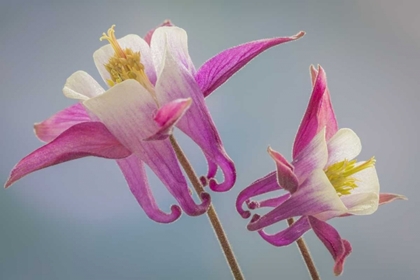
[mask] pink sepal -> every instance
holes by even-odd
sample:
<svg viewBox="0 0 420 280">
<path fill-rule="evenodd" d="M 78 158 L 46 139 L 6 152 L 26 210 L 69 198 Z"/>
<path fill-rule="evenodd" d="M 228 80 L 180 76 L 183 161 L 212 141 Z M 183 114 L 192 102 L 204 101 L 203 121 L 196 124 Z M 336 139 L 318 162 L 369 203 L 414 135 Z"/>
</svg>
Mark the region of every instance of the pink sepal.
<svg viewBox="0 0 420 280">
<path fill-rule="evenodd" d="M 266 50 L 274 46 L 284 43 L 296 40 L 304 36 L 305 32 L 302 31 L 293 36 L 287 37 L 281 37 L 259 40 L 246 43 L 240 45 L 223 51 L 211 58 L 203 64 L 197 72 L 195 78 L 205 98 L 230 78 L 234 74 L 238 71 L 254 58 Z"/>
<path fill-rule="evenodd" d="M 277 170 L 277 178 L 278 184 L 291 193 L 295 192 L 298 186 L 298 179 L 294 173 L 293 170 L 293 166 L 279 153 L 270 148 L 269 146 L 268 151 L 269 155 L 272 157 L 276 164 Z"/>
<path fill-rule="evenodd" d="M 407 200 L 407 196 L 406 198 L 404 195 L 389 193 L 380 193 L 379 196 L 379 205 L 387 204 L 388 203 L 392 202 L 396 200 Z"/>
<path fill-rule="evenodd" d="M 352 249 L 350 243 L 346 240 L 341 238 L 339 234 L 335 228 L 327 223 L 317 219 L 315 217 L 309 216 L 308 218 L 311 226 L 317 236 L 321 241 L 325 245 L 332 256 L 335 262 L 333 271 L 336 276 L 340 275 L 343 271 L 344 263 L 347 256 L 351 253 Z"/>
<path fill-rule="evenodd" d="M 10 176 L 5 185 L 5 189 L 21 178 L 32 172 L 51 166 L 68 161 L 88 156 L 94 156 L 113 159 L 120 159 L 128 156 L 132 153 L 120 143 L 101 122 L 84 122 L 75 125 L 66 130 L 52 141 L 36 150 L 21 160 L 13 169 Z"/>
<path fill-rule="evenodd" d="M 311 228 L 309 224 L 307 216 L 303 216 L 294 223 L 289 227 L 283 230 L 276 234 L 270 235 L 266 233 L 262 230 L 258 231 L 258 232 L 262 238 L 271 244 L 279 247 L 288 245 L 294 242 L 302 236 L 306 232 Z"/>
<path fill-rule="evenodd" d="M 34 124 L 34 130 L 36 135 L 41 141 L 45 142 L 49 142 L 55 138 L 63 132 L 72 126 L 79 123 L 83 122 L 87 122 L 91 121 L 90 117 L 81 103 L 77 103 L 55 114 L 46 120 L 42 122 Z"/>
<path fill-rule="evenodd" d="M 166 104 L 159 109 L 154 118 L 155 122 L 161 127 L 156 133 L 149 137 L 145 139 L 145 141 L 156 140 L 161 140 L 165 139 L 171 135 L 173 131 L 174 126 L 185 113 L 191 105 L 193 99 L 189 98 L 185 98 L 181 99 L 177 99 Z"/>
<path fill-rule="evenodd" d="M 144 37 L 144 39 L 150 46 L 151 40 L 151 39 L 155 30 L 160 27 L 165 26 L 173 26 L 172 22 L 168 19 L 167 19 L 158 26 L 157 27 L 152 29 L 149 31 L 147 33 Z"/>
<path fill-rule="evenodd" d="M 310 100 L 305 114 L 299 128 L 294 142 L 293 153 L 293 158 L 295 158 L 300 152 L 312 139 L 320 130 L 326 127 L 326 132 L 325 136 L 327 141 L 338 131 L 338 127 L 335 115 L 333 110 L 327 85 L 327 81 L 325 72 L 322 67 L 319 66 L 317 75 Z M 311 71 L 313 76 L 316 72 Z"/>
</svg>

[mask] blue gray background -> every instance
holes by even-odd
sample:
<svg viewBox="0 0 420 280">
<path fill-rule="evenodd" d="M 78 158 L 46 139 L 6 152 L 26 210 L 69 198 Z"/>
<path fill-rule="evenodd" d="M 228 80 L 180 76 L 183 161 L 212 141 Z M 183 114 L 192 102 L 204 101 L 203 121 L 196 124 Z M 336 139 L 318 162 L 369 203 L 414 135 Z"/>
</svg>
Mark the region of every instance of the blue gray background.
<svg viewBox="0 0 420 280">
<path fill-rule="evenodd" d="M 330 221 L 353 246 L 353 253 L 348 259 L 342 279 L 418 279 L 420 275 L 419 255 L 419 110 L 420 21 L 418 1 L 361 0 L 357 1 L 128 1 L 67 1 L 2 1 L 0 5 L 0 79 L 1 91 L 0 114 L 2 135 L 0 139 L 0 181 L 5 181 L 11 169 L 21 158 L 41 145 L 33 134 L 32 125 L 73 103 L 62 95 L 61 90 L 67 77 L 77 70 L 85 70 L 100 80 L 92 59 L 93 52 L 104 44 L 97 39 L 112 25 L 116 24 L 117 38 L 133 32 L 142 35 L 167 18 L 188 31 L 190 53 L 197 68 L 210 57 L 226 48 L 245 42 L 261 38 L 292 35 L 303 29 L 308 34 L 299 41 L 279 46 L 264 53 L 209 97 L 207 101 L 227 150 L 236 163 L 238 175 L 237 185 L 229 193 L 213 194 L 213 200 L 247 279 L 308 279 L 307 272 L 295 245 L 282 248 L 273 247 L 245 228 L 247 222 L 235 212 L 234 203 L 237 194 L 251 182 L 274 169 L 274 164 L 265 151 L 268 145 L 288 156 L 294 136 L 307 104 L 311 88 L 308 68 L 310 64 L 321 64 L 326 70 L 333 102 L 340 126 L 352 128 L 361 137 L 364 148 L 360 160 L 376 155 L 382 191 L 405 194 L 410 201 L 384 205 L 372 216 L 337 219 Z M 0 279 L 230 279 L 230 273 L 206 217 L 202 216 L 194 218 L 183 215 L 177 222 L 167 225 L 156 224 L 147 218 L 129 191 L 119 170 L 112 160 L 86 158 L 43 170 L 28 176 L 0 194 Z M 323 279 L 334 279 L 332 257 L 311 231 L 305 236 Z M 199 173 L 205 172 L 206 166 L 199 150 L 191 145 L 189 140 L 177 133 L 191 160 Z M 154 176 L 151 180 L 162 209 L 174 201 Z"/>
</svg>

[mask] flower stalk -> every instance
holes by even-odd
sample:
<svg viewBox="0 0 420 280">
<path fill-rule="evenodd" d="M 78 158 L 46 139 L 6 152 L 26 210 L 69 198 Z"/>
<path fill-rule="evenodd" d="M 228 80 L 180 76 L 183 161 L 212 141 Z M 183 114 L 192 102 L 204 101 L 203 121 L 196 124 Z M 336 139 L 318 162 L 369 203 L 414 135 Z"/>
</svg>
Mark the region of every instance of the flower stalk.
<svg viewBox="0 0 420 280">
<path fill-rule="evenodd" d="M 321 279 L 315 265 L 314 261 L 313 261 L 308 248 L 305 241 L 304 242 L 303 236 L 296 241 L 296 242 L 303 259 L 306 265 L 312 280 L 319 280 Z M 286 220 L 289 226 L 291 226 L 294 222 L 294 218 L 290 218 Z"/>
<path fill-rule="evenodd" d="M 211 203 L 208 209 L 207 214 L 216 236 L 219 242 L 224 254 L 230 268 L 233 276 L 235 280 L 241 280 L 245 279 L 240 268 L 233 251 L 216 212 L 213 205 Z M 205 191 L 200 181 L 187 158 L 173 135 L 170 136 L 170 141 L 178 159 L 178 160 L 185 171 L 195 190 L 199 196 Z"/>
</svg>

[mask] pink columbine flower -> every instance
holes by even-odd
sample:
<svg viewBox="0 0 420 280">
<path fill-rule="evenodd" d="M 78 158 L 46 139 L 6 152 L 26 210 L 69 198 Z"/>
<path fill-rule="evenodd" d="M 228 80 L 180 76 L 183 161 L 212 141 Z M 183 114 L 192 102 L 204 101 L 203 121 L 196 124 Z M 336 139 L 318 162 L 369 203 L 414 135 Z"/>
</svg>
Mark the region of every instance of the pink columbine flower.
<svg viewBox="0 0 420 280">
<path fill-rule="evenodd" d="M 208 208 L 211 199 L 207 193 L 202 193 L 202 203 L 196 204 L 192 198 L 186 181 L 180 168 L 175 154 L 167 137 L 171 134 L 174 126 L 178 127 L 194 141 L 202 150 L 209 164 L 208 174 L 202 181 L 208 183 L 213 191 L 226 191 L 232 188 L 236 179 L 236 174 L 234 164 L 225 151 L 204 99 L 231 76 L 258 54 L 273 46 L 298 39 L 303 36 L 303 32 L 291 37 L 269 39 L 251 42 L 226 50 L 212 58 L 196 71 L 188 52 L 186 31 L 173 25 L 167 20 L 161 26 L 149 32 L 144 39 L 136 35 L 129 35 L 117 40 L 114 34 L 114 25 L 100 38 L 111 43 L 96 51 L 93 56 L 96 66 L 109 88 L 106 90 L 86 72 L 78 71 L 69 77 L 63 89 L 65 96 L 78 100 L 78 103 L 65 109 L 46 120 L 35 125 L 35 132 L 39 139 L 47 143 L 21 160 L 13 169 L 5 187 L 9 186 L 27 174 L 57 164 L 82 157 L 93 156 L 115 159 L 123 173 L 133 194 L 148 216 L 157 222 L 168 223 L 177 219 L 181 214 L 181 209 L 187 214 L 193 216 L 203 214 Z M 164 184 L 180 205 L 172 205 L 170 214 L 159 209 L 151 192 L 146 175 L 144 164 L 148 165 Z M 224 182 L 218 184 L 214 177 L 219 167 L 223 171 Z"/>
<path fill-rule="evenodd" d="M 357 135 L 350 129 L 346 128 L 338 129 L 336 118 L 332 107 L 325 72 L 320 66 L 317 70 L 311 65 L 311 73 L 313 89 L 311 98 L 295 139 L 292 156 L 293 160 L 289 163 L 281 154 L 268 147 L 268 152 L 275 162 L 277 170 L 254 182 L 239 194 L 236 206 L 239 213 L 245 218 L 250 217 L 250 212 L 242 208 L 243 202 L 247 203 L 249 209 L 254 209 L 262 207 L 270 207 L 274 209 L 262 216 L 254 215 L 247 227 L 252 231 L 257 231 L 268 242 L 276 246 L 283 246 L 288 245 L 295 241 L 311 228 L 327 248 L 335 260 L 334 273 L 339 276 L 342 272 L 345 259 L 351 252 L 351 244 L 346 240 L 341 238 L 336 229 L 325 222 L 332 218 L 353 215 L 368 215 L 374 213 L 379 205 L 387 203 L 397 199 L 406 199 L 403 195 L 385 193 L 379 194 L 379 183 L 375 167 L 375 158 L 360 162 L 355 159 L 361 151 L 361 144 Z M 293 225 L 284 230 L 272 235 L 266 233 L 263 229 L 277 222 L 293 217 L 300 217 Z M 251 201 L 252 197 L 280 189 L 284 189 L 287 193 L 276 197 L 260 201 Z"/>
</svg>

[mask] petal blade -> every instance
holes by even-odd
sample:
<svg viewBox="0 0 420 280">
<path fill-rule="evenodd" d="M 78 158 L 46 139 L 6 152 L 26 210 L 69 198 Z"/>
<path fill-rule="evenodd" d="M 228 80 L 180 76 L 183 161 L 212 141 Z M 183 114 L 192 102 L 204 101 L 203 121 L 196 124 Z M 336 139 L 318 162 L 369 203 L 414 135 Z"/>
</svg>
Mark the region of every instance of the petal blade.
<svg viewBox="0 0 420 280">
<path fill-rule="evenodd" d="M 109 131 L 101 122 L 84 122 L 71 127 L 49 143 L 36 150 L 24 158 L 14 167 L 8 180 L 5 185 L 6 188 L 21 178 L 35 171 L 51 166 L 68 161 L 88 156 L 94 156 L 113 159 L 124 158 L 132 153 L 122 145 Z"/>
<path fill-rule="evenodd" d="M 36 135 L 41 141 L 45 142 L 49 142 L 51 141 L 63 132 L 72 126 L 79 123 L 83 122 L 87 122 L 91 121 L 90 117 L 81 103 L 77 103 L 57 113 L 46 120 L 42 122 L 34 124 L 34 130 Z"/>
<path fill-rule="evenodd" d="M 211 58 L 200 67 L 195 76 L 195 78 L 204 96 L 205 97 L 209 96 L 212 92 L 228 80 L 233 75 L 259 54 L 272 47 L 280 44 L 296 40 L 302 37 L 305 33 L 301 31 L 295 35 L 290 37 L 282 37 L 253 41 L 225 50 Z"/>
<path fill-rule="evenodd" d="M 333 110 L 327 85 L 327 81 L 325 72 L 322 67 L 319 67 L 317 76 L 308 106 L 299 128 L 294 142 L 293 151 L 293 158 L 295 158 L 300 152 L 322 128 L 326 127 L 326 138 L 327 142 L 337 131 L 338 127 L 334 111 Z"/>
<path fill-rule="evenodd" d="M 342 274 L 346 257 L 351 253 L 352 249 L 350 243 L 346 240 L 341 238 L 339 234 L 336 229 L 327 223 L 317 219 L 309 215 L 309 222 L 312 228 L 317 236 L 321 241 L 325 245 L 332 256 L 335 262 L 334 268 L 333 270 L 335 275 L 338 276 Z"/>
<path fill-rule="evenodd" d="M 178 219 L 181 215 L 181 210 L 179 206 L 173 205 L 170 213 L 166 213 L 160 210 L 154 198 L 149 186 L 143 162 L 135 155 L 132 155 L 127 158 L 117 160 L 117 164 L 118 164 L 125 177 L 131 191 L 134 196 L 148 217 L 157 222 L 162 223 L 169 223 L 173 222 Z"/>
</svg>

